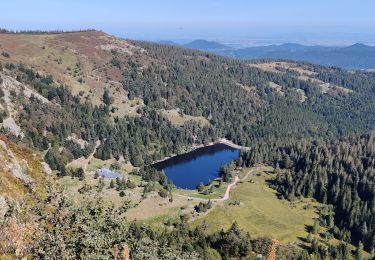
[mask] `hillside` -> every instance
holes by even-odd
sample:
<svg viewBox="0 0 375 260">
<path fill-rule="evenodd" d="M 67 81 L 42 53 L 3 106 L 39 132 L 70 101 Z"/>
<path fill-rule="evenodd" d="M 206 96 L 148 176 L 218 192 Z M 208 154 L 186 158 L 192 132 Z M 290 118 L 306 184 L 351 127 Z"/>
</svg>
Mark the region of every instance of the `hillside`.
<svg viewBox="0 0 375 260">
<path fill-rule="evenodd" d="M 162 158 L 188 150 L 194 144 L 208 143 L 224 137 L 240 145 L 251 146 L 258 142 L 276 139 L 316 137 L 342 137 L 371 130 L 375 123 L 373 98 L 375 77 L 373 73 L 361 72 L 288 61 L 264 61 L 252 62 L 236 60 L 182 48 L 128 40 L 118 39 L 101 32 L 88 31 L 82 32 L 47 34 L 0 34 L 1 45 L 0 50 L 2 98 L 0 104 L 1 125 L 6 132 L 19 137 L 32 148 L 44 153 L 53 170 L 65 171 L 65 166 L 73 160 L 91 154 L 97 141 L 101 141 L 94 157 L 103 160 L 123 158 L 138 167 Z"/>
<path fill-rule="evenodd" d="M 49 191 L 54 185 L 52 179 L 52 172 L 48 165 L 42 161 L 42 157 L 22 145 L 18 145 L 0 133 L 0 231 L 0 259 L 11 259 L 11 255 L 6 252 L 18 252 L 18 256 L 24 254 L 29 243 L 31 243 L 33 234 L 38 228 L 38 224 L 34 222 L 36 216 L 30 213 L 30 209 L 36 207 L 40 201 L 46 200 L 49 195 Z"/>
<path fill-rule="evenodd" d="M 154 259 L 166 255 L 171 259 L 198 259 L 211 254 L 239 258 L 268 252 L 259 243 L 267 245 L 272 240 L 249 237 L 238 230 L 237 224 L 226 222 L 227 231 L 211 230 L 208 235 L 198 228 L 192 233 L 187 220 L 195 216 L 196 201 L 181 197 L 163 173 L 148 166 L 157 160 L 187 151 L 198 145 L 207 144 L 224 137 L 242 146 L 276 149 L 282 143 L 297 143 L 306 140 L 337 140 L 365 133 L 374 128 L 375 73 L 354 71 L 299 62 L 266 60 L 252 61 L 238 60 L 175 46 L 121 39 L 95 31 L 50 34 L 46 33 L 0 34 L 0 119 L 1 139 L 0 154 L 8 163 L 0 171 L 5 177 L 0 182 L 0 203 L 4 203 L 6 196 L 13 198 L 27 194 L 36 201 L 26 208 L 28 219 L 36 219 L 40 226 L 36 227 L 35 240 L 24 254 L 38 257 L 48 254 L 52 256 L 98 258 L 112 256 L 112 252 L 127 243 L 133 255 L 141 259 Z M 121 172 L 121 179 L 109 181 L 97 176 L 95 171 L 102 168 L 110 168 Z M 277 254 L 302 256 L 307 252 L 298 247 L 286 247 Z M 311 222 L 314 214 L 308 214 L 299 221 L 298 234 L 305 234 L 303 227 Z M 267 187 L 269 203 L 289 212 L 285 207 Z M 155 224 L 156 229 L 136 223 L 130 224 L 125 217 L 136 219 L 140 214 L 147 223 Z M 251 167 L 260 159 L 253 152 L 251 159 L 245 157 L 246 167 Z M 42 159 L 49 165 L 56 180 L 49 182 L 46 171 L 50 172 Z M 12 230 L 12 222 L 5 222 L 7 230 Z M 14 248 L 0 249 L 12 255 Z M 91 236 L 102 243 L 92 245 Z M 226 186 L 222 186 L 213 191 L 219 194 Z M 204 199 L 200 207 L 205 208 L 209 202 Z M 274 163 L 269 157 L 260 163 Z M 237 190 L 241 191 L 252 184 L 245 184 Z M 366 251 L 373 244 L 366 240 Z M 244 162 L 237 161 L 237 166 L 242 167 Z M 20 219 L 21 214 L 10 215 Z M 344 227 L 348 223 L 336 222 Z M 358 243 L 356 235 L 352 242 Z M 51 225 L 55 231 L 51 234 Z"/>
<path fill-rule="evenodd" d="M 0 157 L 1 163 L 0 167 L 1 183 L 0 188 L 1 214 L 1 218 L 3 218 L 9 205 L 15 203 L 19 203 L 23 200 L 32 200 L 38 197 L 44 197 L 47 193 L 47 186 L 49 177 L 52 173 L 47 164 L 44 163 L 41 157 L 33 153 L 28 149 L 15 143 L 7 138 L 3 135 L 0 135 Z"/>
<path fill-rule="evenodd" d="M 226 137 L 239 144 L 248 146 L 259 139 L 280 138 L 290 135 L 300 138 L 306 136 L 345 135 L 370 129 L 375 121 L 375 116 L 370 111 L 374 108 L 371 100 L 374 77 L 372 73 L 354 72 L 308 64 L 289 62 L 263 62 L 253 63 L 225 58 L 210 54 L 175 47 L 118 39 L 100 32 L 91 31 L 74 33 L 37 35 L 31 34 L 0 34 L 2 54 L 0 59 L 4 68 L 3 74 L 29 86 L 51 102 L 44 105 L 55 107 L 68 105 L 70 116 L 63 112 L 65 118 L 71 118 L 64 122 L 66 131 L 61 138 L 74 134 L 91 144 L 97 139 L 105 140 L 99 148 L 99 157 L 105 159 L 115 155 L 113 150 L 119 155 L 137 157 L 124 150 L 137 152 L 123 141 L 119 141 L 118 136 L 125 122 L 111 127 L 113 119 L 127 117 L 137 125 L 137 115 L 148 114 L 153 116 L 152 121 L 164 120 L 164 126 L 175 130 L 169 138 L 177 140 L 166 150 L 141 159 L 151 161 L 179 151 L 192 143 L 210 142 L 220 137 Z M 83 122 L 83 113 L 75 110 L 89 109 L 82 107 L 91 106 L 93 110 L 98 105 L 102 112 L 96 113 L 90 124 L 96 124 L 98 118 L 103 117 L 96 131 L 92 132 L 91 126 Z M 37 129 L 39 142 L 44 142 L 49 135 L 44 132 L 59 131 L 50 125 L 37 126 L 33 122 L 33 128 Z M 151 113 L 150 109 L 165 116 L 165 120 Z M 168 137 L 153 135 L 152 139 L 163 139 Z M 60 95 L 69 95 L 70 99 L 62 99 Z M 24 125 L 25 130 L 30 132 L 30 125 Z M 192 124 L 198 127 L 192 133 Z M 43 117 L 54 117 L 45 113 Z M 164 145 L 166 142 L 152 141 Z M 170 119 L 173 126 L 167 125 Z M 81 122 L 80 128 L 75 122 Z M 41 146 L 33 140 L 35 146 Z M 180 131 L 182 125 L 186 130 Z M 50 92 L 51 85 L 55 90 Z"/>
</svg>

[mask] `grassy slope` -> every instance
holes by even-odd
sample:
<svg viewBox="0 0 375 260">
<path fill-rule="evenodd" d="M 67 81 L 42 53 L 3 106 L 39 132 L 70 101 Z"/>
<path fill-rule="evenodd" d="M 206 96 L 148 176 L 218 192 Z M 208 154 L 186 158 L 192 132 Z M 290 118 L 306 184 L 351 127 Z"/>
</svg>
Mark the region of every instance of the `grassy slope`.
<svg viewBox="0 0 375 260">
<path fill-rule="evenodd" d="M 260 176 L 255 175 L 251 178 L 254 182 L 245 181 L 232 190 L 230 200 L 226 202 L 222 206 L 218 206 L 202 218 L 195 221 L 193 225 L 200 225 L 205 221 L 208 225 L 208 231 L 212 231 L 223 228 L 228 228 L 235 220 L 240 227 L 254 236 L 268 235 L 276 238 L 282 242 L 299 242 L 298 237 L 307 237 L 306 225 L 313 225 L 313 218 L 318 217 L 313 207 L 305 210 L 303 206 L 309 204 L 315 204 L 308 201 L 292 203 L 278 199 L 275 191 L 268 187 L 265 181 L 271 177 L 265 173 L 261 173 Z M 235 200 L 241 201 L 240 205 L 229 205 Z"/>
<path fill-rule="evenodd" d="M 172 192 L 178 196 L 179 195 L 186 196 L 194 198 L 205 199 L 214 199 L 223 197 L 227 188 L 228 184 L 224 183 L 220 186 L 218 185 L 220 184 L 218 180 L 214 180 L 210 185 L 210 186 L 214 186 L 213 192 L 210 194 L 206 195 L 202 193 L 199 193 L 198 190 L 180 189 L 176 189 Z M 205 187 L 208 188 L 209 186 Z"/>
<path fill-rule="evenodd" d="M 114 99 L 111 107 L 115 109 L 112 114 L 113 118 L 117 116 L 121 117 L 125 115 L 134 116 L 138 115 L 137 108 L 144 106 L 142 99 L 136 97 L 130 101 L 127 96 L 128 92 L 123 89 L 121 82 L 125 79 L 120 69 L 112 65 L 111 62 L 115 51 L 121 60 L 137 59 L 142 59 L 145 63 L 149 63 L 149 57 L 143 54 L 143 50 L 125 40 L 117 39 L 101 32 L 89 31 L 91 32 L 73 32 L 75 33 L 33 35 L 23 34 L 0 34 L 0 52 L 3 51 L 11 55 L 8 59 L 0 55 L 0 61 L 4 64 L 11 62 L 16 64 L 21 63 L 26 64 L 42 74 L 48 74 L 52 75 L 56 82 L 68 86 L 74 95 L 80 95 L 83 100 L 88 100 L 95 105 L 101 105 L 104 89 L 108 89 L 110 97 Z M 202 117 L 184 116 L 169 114 L 172 123 L 179 125 L 189 120 L 193 120 L 203 124 L 209 123 Z"/>
</svg>

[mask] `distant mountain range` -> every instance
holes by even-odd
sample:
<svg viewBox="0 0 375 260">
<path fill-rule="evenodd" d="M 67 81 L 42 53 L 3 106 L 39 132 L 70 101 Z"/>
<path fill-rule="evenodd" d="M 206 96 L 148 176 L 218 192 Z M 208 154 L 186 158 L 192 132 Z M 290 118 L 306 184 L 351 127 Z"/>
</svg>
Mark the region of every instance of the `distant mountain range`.
<svg viewBox="0 0 375 260">
<path fill-rule="evenodd" d="M 299 61 L 305 61 L 318 64 L 354 69 L 375 69 L 375 47 L 358 43 L 347 47 L 327 46 L 310 46 L 294 43 L 287 43 L 279 45 L 274 45 L 239 48 L 234 48 L 214 41 L 196 40 L 189 43 L 181 45 L 182 47 L 212 52 L 223 55 L 243 59 L 285 59 Z M 170 41 L 167 42 L 161 42 L 161 43 L 173 45 L 180 45 Z"/>
<path fill-rule="evenodd" d="M 231 49 L 231 47 L 225 45 L 214 41 L 198 40 L 194 40 L 196 41 L 193 41 L 184 45 L 184 47 L 192 49 L 198 49 L 207 51 L 223 50 Z"/>
</svg>

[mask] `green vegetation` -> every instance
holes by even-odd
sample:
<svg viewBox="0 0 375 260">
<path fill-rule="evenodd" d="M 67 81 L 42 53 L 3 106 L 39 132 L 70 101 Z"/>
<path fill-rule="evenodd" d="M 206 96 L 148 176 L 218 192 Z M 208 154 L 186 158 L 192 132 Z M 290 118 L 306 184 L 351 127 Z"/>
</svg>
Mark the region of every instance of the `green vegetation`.
<svg viewBox="0 0 375 260">
<path fill-rule="evenodd" d="M 199 204 L 194 207 L 194 208 L 197 213 L 206 212 L 210 209 L 212 208 L 212 203 L 209 199 L 209 201 L 205 203 L 206 202 L 199 202 Z"/>
<path fill-rule="evenodd" d="M 122 41 L 117 45 L 110 39 L 92 32 L 95 37 L 84 37 L 88 53 L 78 53 L 77 57 L 90 56 L 95 58 L 98 50 L 109 55 L 90 68 L 85 67 L 88 60 L 71 60 L 67 74 L 75 80 L 65 82 L 63 75 L 51 76 L 48 70 L 41 73 L 24 64 L 14 64 L 13 55 L 0 56 L 6 62 L 2 73 L 19 81 L 46 98 L 45 103 L 26 91 L 9 90 L 11 102 L 17 113 L 13 118 L 24 134 L 23 140 L 3 130 L 16 143 L 28 145 L 36 156 L 41 155 L 59 177 L 58 181 L 73 201 L 55 187 L 55 181 L 41 178 L 42 165 L 34 162 L 32 153 L 17 149 L 17 158 L 30 163 L 31 171 L 24 165 L 23 171 L 35 179 L 35 185 L 9 176 L 9 168 L 1 171 L 0 191 L 4 194 L 28 194 L 33 203 L 14 200 L 11 209 L 0 223 L 0 253 L 9 256 L 36 258 L 83 259 L 111 258 L 125 244 L 129 245 L 132 259 L 193 259 L 218 258 L 253 259 L 257 253 L 267 255 L 274 242 L 271 238 L 257 238 L 266 234 L 285 242 L 297 242 L 303 238 L 302 247 L 279 245 L 276 259 L 309 259 L 309 252 L 317 259 L 346 259 L 351 253 L 362 254 L 362 248 L 370 252 L 374 247 L 374 139 L 372 134 L 361 136 L 375 126 L 374 99 L 375 74 L 361 71 L 351 71 L 302 63 L 298 65 L 311 74 L 286 68 L 276 71 L 262 69 L 258 64 L 231 59 L 196 51 L 136 41 Z M 208 186 L 200 185 L 199 191 L 175 190 L 164 174 L 149 166 L 156 160 L 188 150 L 192 145 L 209 143 L 223 136 L 238 144 L 251 147 L 250 151 L 244 151 L 236 165 L 226 165 L 221 170 L 222 182 L 215 181 Z M 230 200 L 217 206 L 209 200 L 222 196 L 236 166 L 248 167 L 258 163 L 271 164 L 276 170 L 275 174 L 260 173 L 239 184 L 232 192 Z M 145 201 L 150 205 L 159 199 L 164 214 L 153 214 L 148 221 L 159 228 L 128 222 L 124 217 Z M 91 101 L 95 88 L 90 89 L 87 96 L 82 92 L 87 80 L 96 81 L 84 76 L 95 70 L 104 74 L 107 83 L 112 80 L 114 86 L 102 86 L 97 103 Z M 103 167 L 112 168 L 125 176 L 113 182 L 99 178 L 90 172 Z M 116 108 L 125 100 L 117 93 L 127 93 L 135 109 L 125 116 L 120 116 Z M 97 140 L 101 143 L 88 166 L 66 167 L 71 161 L 93 154 Z M 195 229 L 188 227 L 189 209 L 208 215 L 194 221 Z M 177 111 L 180 117 L 192 118 L 171 122 L 165 111 Z M 53 65 L 66 68 L 65 59 L 52 54 Z M 177 196 L 193 202 L 188 207 L 183 203 L 177 207 L 173 203 Z M 106 45 L 90 45 L 91 38 L 102 39 Z M 351 252 L 348 242 L 358 247 L 357 252 Z M 120 51 L 124 45 L 133 55 Z M 25 236 L 14 235 L 18 227 Z M 119 50 L 105 50 L 114 44 Z M 68 84 L 74 84 L 80 81 L 78 90 Z M 17 240 L 9 246 L 10 237 Z M 72 45 L 80 35 L 70 40 Z M 184 195 L 198 198 L 188 200 Z"/>
<path fill-rule="evenodd" d="M 277 176 L 272 185 L 279 192 L 281 197 L 292 201 L 301 196 L 314 198 L 321 203 L 334 205 L 332 213 L 323 221 L 323 225 L 328 227 L 328 232 L 338 239 L 359 245 L 361 243 L 368 251 L 373 250 L 375 241 L 375 231 L 373 227 L 374 220 L 375 182 L 373 177 L 374 171 L 375 153 L 374 146 L 375 138 L 373 133 L 362 136 L 332 141 L 317 140 L 313 141 L 308 140 L 289 142 L 288 144 L 278 143 L 257 146 L 247 152 L 243 152 L 240 160 L 244 165 L 248 165 L 261 162 L 272 163 L 278 171 Z"/>
<path fill-rule="evenodd" d="M 370 125 L 374 125 L 375 117 L 371 112 L 373 107 L 372 98 L 372 83 L 375 79 L 372 73 L 355 71 L 354 73 L 339 69 L 307 64 L 300 65 L 312 72 L 311 78 L 329 83 L 333 86 L 339 86 L 354 91 L 349 94 L 339 92 L 332 86 L 332 90 L 323 95 L 321 88 L 317 82 L 312 80 L 304 80 L 300 78 L 301 74 L 297 72 L 292 72 L 279 73 L 263 70 L 253 66 L 249 66 L 249 62 L 235 60 L 201 52 L 183 49 L 172 46 L 166 46 L 134 41 L 133 44 L 138 45 L 147 50 L 150 56 L 162 64 L 144 69 L 142 73 L 138 73 L 138 68 L 142 65 L 129 61 L 123 61 L 124 73 L 127 77 L 123 84 L 124 88 L 132 95 L 142 97 L 147 106 L 162 109 L 179 108 L 184 114 L 209 118 L 213 129 L 210 136 L 224 136 L 238 144 L 250 146 L 255 142 L 275 138 L 317 136 L 340 136 L 371 129 Z M 302 90 L 308 98 L 302 104 L 296 96 L 296 90 Z M 282 95 L 278 94 L 269 85 L 269 81 L 281 86 Z"/>
<path fill-rule="evenodd" d="M 208 199 L 216 199 L 220 198 L 225 195 L 224 194 L 227 187 L 227 183 L 222 182 L 222 181 L 218 179 L 213 181 L 206 186 L 203 186 L 201 191 L 197 190 L 178 189 L 174 189 L 172 193 L 180 195 L 187 197 L 195 198 Z"/>
<path fill-rule="evenodd" d="M 275 191 L 268 187 L 267 181 L 273 179 L 273 174 L 268 174 L 262 171 L 259 171 L 250 175 L 248 179 L 241 183 L 231 191 L 231 198 L 221 206 L 217 206 L 208 214 L 194 222 L 194 226 L 206 223 L 209 233 L 222 228 L 229 228 L 233 222 L 237 222 L 240 228 L 257 236 L 267 235 L 275 238 L 284 243 L 293 242 L 301 242 L 298 237 L 305 237 L 309 234 L 306 231 L 306 225 L 313 225 L 313 219 L 317 217 L 316 210 L 317 203 L 308 200 L 304 200 L 293 202 L 284 201 L 279 199 Z"/>
<path fill-rule="evenodd" d="M 127 204 L 117 209 L 112 206 L 106 207 L 101 200 L 95 200 L 89 199 L 80 205 L 73 204 L 60 193 L 56 192 L 47 199 L 49 203 L 41 200 L 39 206 L 33 209 L 35 216 L 40 216 L 37 220 L 38 225 L 30 227 L 31 231 L 25 227 L 20 232 L 27 232 L 27 247 L 16 243 L 8 247 L 3 247 L 7 238 L 13 234 L 14 223 L 7 218 L 1 226 L 0 246 L 2 253 L 41 258 L 48 256 L 52 258 L 57 256 L 61 259 L 75 258 L 80 259 L 87 259 L 110 258 L 114 256 L 115 247 L 127 247 L 132 259 L 174 259 L 178 258 L 187 259 L 201 259 L 213 254 L 224 259 L 247 257 L 254 257 L 253 249 L 256 253 L 267 254 L 269 247 L 256 238 L 251 238 L 250 234 L 243 233 L 235 223 L 226 231 L 217 232 L 207 236 L 198 228 L 190 231 L 185 220 L 182 216 L 171 230 L 166 229 L 162 232 L 156 232 L 149 227 L 135 222 L 126 223 L 121 216 L 129 208 Z M 305 252 L 297 249 L 291 256 L 295 257 L 302 256 Z M 12 216 L 20 218 L 23 213 L 22 209 L 13 212 Z M 53 226 L 53 233 L 49 228 Z"/>
</svg>

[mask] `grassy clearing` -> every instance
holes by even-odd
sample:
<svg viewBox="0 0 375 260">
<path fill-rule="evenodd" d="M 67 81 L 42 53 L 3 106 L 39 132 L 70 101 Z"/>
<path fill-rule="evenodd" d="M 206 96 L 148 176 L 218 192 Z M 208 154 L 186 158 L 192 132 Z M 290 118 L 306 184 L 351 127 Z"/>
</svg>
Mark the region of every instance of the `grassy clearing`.
<svg viewBox="0 0 375 260">
<path fill-rule="evenodd" d="M 125 196 L 120 198 L 119 193 L 116 189 L 108 189 L 111 179 L 106 178 L 102 179 L 104 185 L 104 189 L 99 189 L 99 179 L 95 179 L 94 176 L 95 171 L 102 168 L 109 168 L 117 160 L 113 159 L 104 161 L 96 158 L 93 158 L 89 163 L 87 168 L 87 172 L 83 181 L 78 180 L 78 178 L 74 178 L 67 176 L 63 178 L 59 179 L 59 183 L 75 202 L 80 203 L 83 198 L 88 195 L 94 198 L 95 197 L 99 196 L 103 198 L 105 202 L 109 203 L 113 203 L 117 206 L 119 206 L 126 201 L 130 201 L 134 204 L 139 202 L 143 188 L 139 187 L 134 189 L 129 189 L 125 190 Z M 121 162 L 119 163 L 120 169 L 115 171 L 120 173 L 124 178 L 129 179 L 138 186 L 140 186 L 142 182 L 141 176 L 130 174 L 128 173 L 133 170 L 133 166 L 129 163 Z M 90 187 L 90 189 L 86 194 L 82 194 L 78 191 L 85 186 Z M 74 169 L 75 165 L 74 164 L 70 164 L 69 167 Z"/>
<path fill-rule="evenodd" d="M 105 160 L 105 161 L 95 158 L 93 158 L 89 163 L 87 168 L 88 172 L 96 171 L 97 170 L 103 168 L 110 168 L 111 164 L 112 164 L 117 161 L 114 159 Z M 123 172 L 130 172 L 132 171 L 134 167 L 129 163 L 120 162 L 121 169 L 118 171 Z"/>
<path fill-rule="evenodd" d="M 164 211 L 164 214 L 157 215 L 153 217 L 150 217 L 141 221 L 141 222 L 149 225 L 153 228 L 156 229 L 160 229 L 160 228 L 164 229 L 165 226 L 161 224 L 174 223 L 178 223 L 182 210 L 178 207 L 171 207 L 173 208 L 169 208 Z"/>
<path fill-rule="evenodd" d="M 165 115 L 172 124 L 179 126 L 183 125 L 186 122 L 190 121 L 194 121 L 200 124 L 201 125 L 208 125 L 210 124 L 208 120 L 202 116 L 194 116 L 182 114 L 179 113 L 178 110 L 162 110 L 163 115 Z"/>
<path fill-rule="evenodd" d="M 208 232 L 223 228 L 228 229 L 232 223 L 236 221 L 240 227 L 254 236 L 262 236 L 266 235 L 274 237 L 283 243 L 292 242 L 300 242 L 299 237 L 307 237 L 306 225 L 312 225 L 314 220 L 317 216 L 316 209 L 317 203 L 307 199 L 297 202 L 290 202 L 278 199 L 275 191 L 268 187 L 266 180 L 272 178 L 271 175 L 264 172 L 257 172 L 250 177 L 231 191 L 231 199 L 223 204 L 216 207 L 206 215 L 193 222 L 193 226 L 201 225 L 205 221 L 208 225 Z M 234 201 L 240 202 L 240 205 L 232 205 Z M 313 205 L 308 209 L 304 209 L 308 204 Z"/>
<path fill-rule="evenodd" d="M 115 206 L 120 206 L 126 201 L 130 201 L 134 204 L 139 202 L 143 188 L 127 189 L 124 191 L 126 195 L 124 197 L 120 197 L 119 192 L 115 189 L 109 189 L 110 179 L 103 179 L 104 185 L 104 189 L 99 189 L 99 179 L 94 179 L 92 174 L 88 174 L 90 175 L 86 175 L 85 180 L 81 181 L 76 178 L 74 178 L 67 176 L 57 180 L 59 183 L 70 197 L 77 203 L 81 203 L 84 198 L 88 196 L 94 199 L 99 197 L 103 198 L 104 202 L 109 204 L 114 203 Z M 140 176 L 129 175 L 129 179 L 135 182 L 140 182 Z M 89 191 L 84 193 L 80 193 L 79 190 L 85 186 L 90 187 Z"/>
<path fill-rule="evenodd" d="M 180 189 L 174 189 L 172 193 L 193 198 L 208 199 L 215 199 L 223 197 L 225 192 L 228 185 L 227 183 L 223 183 L 221 186 L 219 180 L 214 180 L 210 185 L 206 186 L 206 190 L 207 189 L 211 186 L 213 186 L 213 192 L 207 195 L 201 193 L 196 190 Z"/>
<path fill-rule="evenodd" d="M 193 207 L 197 202 L 189 201 L 188 198 L 174 196 L 172 203 L 168 198 L 162 198 L 155 192 L 151 192 L 153 193 L 148 194 L 146 198 L 141 201 L 137 207 L 131 209 L 125 214 L 128 220 L 138 220 L 143 223 L 152 224 L 152 226 L 159 227 L 168 221 L 174 221 L 178 219 L 181 214 L 192 211 Z"/>
</svg>

